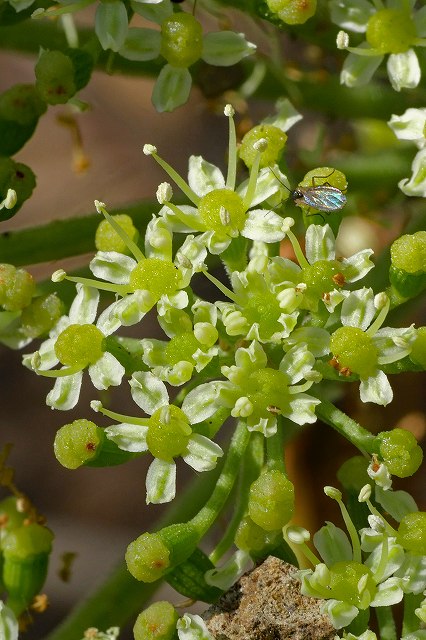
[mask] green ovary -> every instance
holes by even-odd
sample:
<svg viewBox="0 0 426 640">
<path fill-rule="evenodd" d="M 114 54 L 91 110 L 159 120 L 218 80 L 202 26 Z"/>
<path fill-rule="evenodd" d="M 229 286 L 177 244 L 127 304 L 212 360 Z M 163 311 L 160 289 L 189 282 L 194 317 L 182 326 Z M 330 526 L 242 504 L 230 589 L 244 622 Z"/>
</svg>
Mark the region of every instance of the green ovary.
<svg viewBox="0 0 426 640">
<path fill-rule="evenodd" d="M 178 272 L 174 264 L 170 261 L 164 260 L 157 258 L 148 258 L 139 262 L 130 275 L 130 287 L 132 291 L 141 290 L 148 290 L 157 300 L 164 294 L 173 294 L 178 287 Z"/>
<path fill-rule="evenodd" d="M 246 211 L 243 200 L 238 194 L 231 190 L 225 188 L 211 191 L 202 197 L 199 204 L 199 212 L 202 219 L 208 230 L 215 231 L 225 235 L 236 236 L 238 232 L 242 230 L 244 226 L 246 217 L 245 212 Z"/>
<path fill-rule="evenodd" d="M 271 166 L 277 163 L 281 156 L 288 136 L 276 126 L 263 124 L 254 127 L 246 133 L 242 141 L 241 146 L 239 151 L 239 155 L 248 168 L 251 168 L 258 152 L 253 145 L 263 138 L 267 140 L 267 148 L 261 153 L 260 160 L 260 167 L 264 167 Z"/>
<path fill-rule="evenodd" d="M 330 569 L 330 580 L 329 585 L 332 592 L 332 597 L 349 603 L 359 608 L 364 609 L 368 607 L 376 592 L 376 586 L 370 570 L 365 566 L 354 561 L 342 561 L 334 564 Z M 359 582 L 363 577 L 366 581 L 365 587 L 361 593 L 359 593 Z M 366 589 L 369 593 L 370 597 L 367 603 L 363 601 L 362 594 Z"/>
<path fill-rule="evenodd" d="M 342 267 L 341 263 L 335 260 L 331 261 L 324 260 L 320 260 L 311 265 L 303 268 L 303 281 L 308 287 L 307 293 L 320 299 L 324 293 L 327 293 L 337 287 L 332 277 L 342 273 Z"/>
<path fill-rule="evenodd" d="M 161 54 L 172 66 L 180 68 L 187 68 L 198 60 L 202 54 L 202 28 L 200 23 L 190 13 L 183 13 L 174 14 L 163 21 L 161 25 Z"/>
<path fill-rule="evenodd" d="M 182 454 L 186 448 L 192 431 L 185 413 L 180 409 L 172 404 L 167 407 L 163 407 L 154 412 L 148 423 L 148 431 L 146 439 L 149 450 L 154 457 L 170 462 L 173 458 Z"/>
<path fill-rule="evenodd" d="M 244 316 L 248 319 L 249 326 L 258 322 L 260 329 L 261 336 L 270 336 L 280 328 L 278 321 L 281 314 L 281 310 L 275 296 L 271 292 L 267 291 L 260 294 L 251 295 L 243 311 Z"/>
<path fill-rule="evenodd" d="M 248 377 L 246 386 L 244 392 L 251 402 L 257 412 L 264 413 L 268 407 L 272 406 L 282 410 L 286 409 L 288 402 L 288 377 L 282 371 L 266 368 L 255 371 Z"/>
<path fill-rule="evenodd" d="M 66 328 L 57 338 L 54 349 L 56 355 L 58 359 L 63 365 L 73 367 L 83 367 L 96 363 L 102 356 L 104 352 L 103 346 L 104 340 L 104 336 L 100 330 L 93 325 L 87 324 L 79 325 L 73 324 Z"/>
<path fill-rule="evenodd" d="M 371 47 L 377 50 L 382 54 L 396 54 L 406 52 L 414 43 L 417 37 L 416 27 L 414 21 L 407 11 L 394 9 L 383 9 L 376 12 L 369 20 L 367 25 L 366 38 Z"/>
<path fill-rule="evenodd" d="M 348 368 L 350 372 L 358 374 L 361 378 L 366 379 L 375 374 L 378 364 L 378 351 L 371 338 L 365 332 L 358 328 L 354 327 L 341 327 L 332 334 L 330 344 L 330 349 L 334 356 L 337 358 L 340 368 Z"/>
<path fill-rule="evenodd" d="M 201 345 L 192 332 L 187 332 L 174 336 L 167 344 L 165 351 L 165 356 L 168 364 L 174 365 L 182 361 L 194 362 L 193 355 L 195 352 Z"/>
</svg>

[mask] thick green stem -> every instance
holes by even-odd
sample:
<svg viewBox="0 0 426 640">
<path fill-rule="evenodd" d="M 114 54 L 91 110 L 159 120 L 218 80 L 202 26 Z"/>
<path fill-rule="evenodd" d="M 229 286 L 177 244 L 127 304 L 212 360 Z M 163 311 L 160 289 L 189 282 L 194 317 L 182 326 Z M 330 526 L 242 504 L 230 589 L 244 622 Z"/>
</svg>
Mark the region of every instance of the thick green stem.
<svg viewBox="0 0 426 640">
<path fill-rule="evenodd" d="M 229 448 L 222 471 L 214 489 L 209 499 L 205 505 L 194 518 L 190 522 L 198 531 L 201 539 L 212 525 L 223 508 L 232 489 L 240 468 L 241 461 L 250 438 L 250 434 L 245 423 L 241 421 L 237 425 L 233 436 L 231 440 Z"/>
<path fill-rule="evenodd" d="M 332 427 L 363 452 L 373 453 L 376 452 L 375 443 L 375 436 L 362 427 L 355 421 L 338 409 L 328 401 L 311 392 L 311 395 L 315 395 L 321 400 L 321 404 L 316 407 L 316 415 L 324 422 Z"/>
<path fill-rule="evenodd" d="M 247 505 L 248 495 L 251 483 L 258 477 L 261 468 L 263 464 L 264 452 L 264 437 L 259 433 L 252 433 L 249 445 L 246 450 L 239 479 L 239 484 L 237 488 L 237 502 L 227 528 L 224 534 L 216 547 L 210 555 L 210 560 L 215 564 L 219 561 L 233 543 L 237 529 L 244 515 Z"/>
</svg>

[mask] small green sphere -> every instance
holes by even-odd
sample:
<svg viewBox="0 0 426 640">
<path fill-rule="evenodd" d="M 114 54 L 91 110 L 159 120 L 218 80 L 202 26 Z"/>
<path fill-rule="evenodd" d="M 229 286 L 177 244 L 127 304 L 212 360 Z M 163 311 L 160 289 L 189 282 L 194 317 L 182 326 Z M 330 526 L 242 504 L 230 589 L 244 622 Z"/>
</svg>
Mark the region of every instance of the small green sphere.
<svg viewBox="0 0 426 640">
<path fill-rule="evenodd" d="M 172 294 L 177 290 L 179 274 L 174 264 L 170 261 L 157 258 L 149 258 L 141 260 L 132 272 L 130 276 L 130 287 L 132 291 L 141 290 L 148 290 L 158 301 L 163 294 Z"/>
<path fill-rule="evenodd" d="M 103 346 L 104 340 L 104 336 L 100 330 L 93 325 L 89 324 L 77 325 L 79 324 L 71 324 L 63 331 L 59 335 L 56 340 L 54 348 L 55 353 L 59 361 L 66 366 L 83 368 L 97 362 L 102 356 L 104 352 Z"/>
<path fill-rule="evenodd" d="M 30 273 L 23 269 L 16 269 L 13 265 L 7 264 L 0 264 L 0 305 L 7 311 L 20 311 L 30 304 L 35 291 L 35 283 L 33 278 Z"/>
<path fill-rule="evenodd" d="M 163 21 L 161 25 L 161 54 L 167 61 L 170 65 L 180 68 L 187 68 L 199 60 L 202 54 L 202 27 L 200 23 L 192 14 L 182 12 L 180 13 L 174 13 Z"/>
<path fill-rule="evenodd" d="M 251 129 L 244 135 L 239 151 L 239 155 L 248 168 L 251 168 L 258 153 L 258 151 L 252 146 L 261 139 L 266 139 L 267 143 L 267 147 L 260 155 L 260 167 L 268 167 L 278 163 L 282 155 L 287 139 L 287 135 L 280 129 L 273 125 L 262 124 L 256 126 Z"/>
<path fill-rule="evenodd" d="M 367 608 L 370 603 L 363 603 L 362 592 L 360 594 L 359 587 L 360 580 L 367 580 L 364 589 L 368 590 L 372 601 L 376 592 L 376 585 L 371 572 L 369 568 L 364 565 L 354 561 L 342 561 L 334 564 L 330 569 L 330 580 L 329 585 L 332 591 L 332 597 L 341 600 L 361 609 Z"/>
<path fill-rule="evenodd" d="M 392 265 L 398 269 L 410 274 L 421 274 L 426 272 L 426 231 L 420 231 L 413 234 L 405 234 L 394 241 L 391 247 L 391 257 Z"/>
<path fill-rule="evenodd" d="M 379 433 L 377 437 L 380 443 L 380 454 L 389 471 L 391 474 L 402 478 L 410 476 L 414 474 L 420 466 L 423 458 L 423 453 L 413 434 L 405 429 L 395 428 L 393 430 Z"/>
<path fill-rule="evenodd" d="M 174 405 L 170 405 L 167 407 L 163 407 L 154 412 L 150 418 L 148 424 L 148 430 L 146 439 L 149 450 L 154 457 L 170 462 L 173 458 L 182 454 L 188 445 L 188 441 L 192 431 L 185 413 L 179 408 Z"/>
<path fill-rule="evenodd" d="M 36 82 L 37 89 L 42 99 L 49 104 L 53 105 L 66 103 L 76 92 L 74 65 L 70 57 L 59 51 L 44 51 L 40 56 L 35 68 Z"/>
<path fill-rule="evenodd" d="M 294 512 L 294 487 L 290 480 L 281 472 L 277 470 L 273 470 L 261 474 L 258 479 L 253 482 L 250 488 L 248 507 L 248 511 L 251 519 L 258 525 L 267 531 L 272 531 L 280 529 L 289 522 Z"/>
<path fill-rule="evenodd" d="M 366 379 L 375 374 L 378 364 L 378 351 L 371 338 L 361 329 L 355 327 L 345 326 L 338 329 L 331 335 L 330 349 L 332 353 L 338 361 L 340 369 L 347 368 L 352 373 L 358 374 L 362 379 Z"/>
<path fill-rule="evenodd" d="M 54 442 L 54 452 L 56 457 L 60 464 L 69 469 L 76 469 L 97 456 L 99 451 L 100 445 L 104 439 L 104 435 L 103 430 L 94 423 L 85 419 L 79 419 L 62 427 L 57 431 Z"/>
<path fill-rule="evenodd" d="M 159 601 L 152 604 L 139 615 L 133 628 L 133 631 L 135 640 L 173 640 L 177 637 L 176 628 L 176 623 L 179 617 L 174 607 L 168 601 Z"/>
<path fill-rule="evenodd" d="M 21 317 L 21 324 L 24 334 L 32 338 L 42 336 L 48 333 L 64 313 L 64 305 L 60 298 L 54 293 L 34 298 L 28 306 L 24 308 Z"/>
<path fill-rule="evenodd" d="M 426 369 L 426 327 L 419 327 L 417 330 L 417 335 L 412 346 L 412 349 L 410 354 L 410 358 L 414 363 L 419 365 Z"/>
<path fill-rule="evenodd" d="M 246 209 L 242 197 L 230 189 L 224 188 L 213 190 L 201 197 L 198 208 L 201 218 L 208 230 L 212 230 L 224 235 L 235 237 L 244 227 L 246 216 Z"/>
<path fill-rule="evenodd" d="M 415 512 L 407 514 L 403 517 L 399 525 L 397 537 L 397 542 L 403 546 L 407 550 L 416 555 L 426 555 L 426 512 Z"/>
<path fill-rule="evenodd" d="M 167 344 L 165 350 L 165 356 L 166 360 L 169 365 L 174 365 L 182 361 L 186 361 L 194 364 L 193 354 L 202 346 L 196 338 L 193 332 L 184 332 L 173 337 Z"/>
<path fill-rule="evenodd" d="M 366 484 L 371 483 L 371 480 L 367 472 L 368 463 L 367 459 L 362 456 L 353 456 L 344 462 L 339 469 L 337 473 L 338 479 L 345 489 L 351 491 L 358 493 Z"/>
<path fill-rule="evenodd" d="M 260 552 L 265 549 L 269 548 L 278 542 L 279 538 L 282 534 L 276 531 L 270 532 L 259 526 L 247 515 L 239 524 L 235 537 L 235 543 L 238 548 L 244 551 L 251 552 Z"/>
<path fill-rule="evenodd" d="M 125 558 L 129 572 L 138 580 L 149 583 L 156 581 L 164 575 L 170 564 L 170 554 L 169 550 L 161 539 L 158 533 L 145 533 L 129 544 L 126 553 Z"/>
<path fill-rule="evenodd" d="M 298 24 L 302 24 L 315 14 L 317 5 L 317 0 L 266 0 L 268 6 L 272 12 L 276 13 L 281 20 L 287 24 L 293 25 Z"/>
<path fill-rule="evenodd" d="M 107 220 L 102 220 L 98 226 L 95 236 L 95 244 L 98 251 L 114 251 L 120 253 L 127 254 L 129 251 L 125 243 Z M 138 234 L 137 230 L 134 225 L 131 217 L 125 214 L 118 214 L 113 216 L 115 221 L 123 230 L 131 240 L 136 241 Z"/>
<path fill-rule="evenodd" d="M 306 294 L 311 298 L 315 297 L 318 301 L 322 298 L 323 294 L 328 293 L 339 286 L 337 283 L 340 282 L 344 283 L 344 276 L 342 273 L 342 264 L 336 260 L 319 260 L 311 265 L 304 267 L 302 274 L 303 281 L 307 286 Z"/>
<path fill-rule="evenodd" d="M 382 54 L 395 54 L 407 52 L 417 39 L 417 34 L 415 22 L 407 11 L 403 9 L 382 9 L 375 12 L 369 19 L 367 24 L 366 39 L 372 48 L 376 49 Z"/>
</svg>

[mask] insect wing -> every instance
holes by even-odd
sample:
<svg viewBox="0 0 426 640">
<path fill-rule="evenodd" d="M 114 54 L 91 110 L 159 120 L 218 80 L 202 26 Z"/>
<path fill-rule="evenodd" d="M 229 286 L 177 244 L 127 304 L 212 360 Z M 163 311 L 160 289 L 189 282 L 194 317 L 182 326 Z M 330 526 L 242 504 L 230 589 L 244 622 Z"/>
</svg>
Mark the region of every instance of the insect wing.
<svg viewBox="0 0 426 640">
<path fill-rule="evenodd" d="M 339 210 L 346 204 L 346 197 L 344 193 L 335 187 L 324 185 L 320 185 L 316 187 L 303 188 L 303 197 L 304 203 L 311 207 L 320 211 L 329 212 Z"/>
</svg>

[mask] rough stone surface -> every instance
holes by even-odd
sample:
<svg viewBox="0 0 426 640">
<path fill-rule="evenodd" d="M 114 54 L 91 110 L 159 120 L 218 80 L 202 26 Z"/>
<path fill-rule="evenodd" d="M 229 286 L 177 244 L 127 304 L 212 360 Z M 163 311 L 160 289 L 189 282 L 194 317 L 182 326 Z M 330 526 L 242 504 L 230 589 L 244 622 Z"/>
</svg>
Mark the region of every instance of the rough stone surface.
<svg viewBox="0 0 426 640">
<path fill-rule="evenodd" d="M 327 615 L 320 613 L 321 600 L 305 596 L 300 593 L 300 584 L 295 567 L 271 555 L 259 566 L 244 575 L 240 579 L 216 604 L 212 606 L 202 615 L 210 632 L 216 640 L 333 640 L 336 634 Z"/>
</svg>

